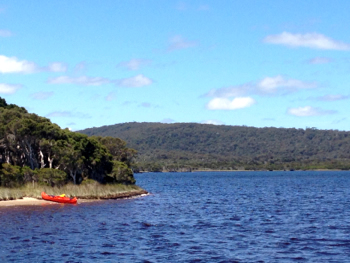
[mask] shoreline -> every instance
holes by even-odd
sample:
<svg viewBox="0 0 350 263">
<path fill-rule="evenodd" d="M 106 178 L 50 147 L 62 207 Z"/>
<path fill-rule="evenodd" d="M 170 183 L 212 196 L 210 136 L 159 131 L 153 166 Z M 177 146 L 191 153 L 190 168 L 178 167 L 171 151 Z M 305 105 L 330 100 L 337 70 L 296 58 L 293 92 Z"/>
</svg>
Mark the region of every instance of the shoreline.
<svg viewBox="0 0 350 263">
<path fill-rule="evenodd" d="M 1 207 L 22 206 L 28 206 L 49 205 L 64 205 L 64 204 L 31 197 L 24 197 L 20 199 L 10 200 L 1 200 L 0 203 L 0 209 Z M 78 202 L 77 204 L 101 201 L 113 199 L 124 199 L 135 198 L 145 196 L 150 194 L 145 190 L 140 190 L 138 191 L 128 192 L 124 192 L 116 194 L 112 196 L 103 197 L 95 198 L 90 198 L 78 197 Z"/>
</svg>

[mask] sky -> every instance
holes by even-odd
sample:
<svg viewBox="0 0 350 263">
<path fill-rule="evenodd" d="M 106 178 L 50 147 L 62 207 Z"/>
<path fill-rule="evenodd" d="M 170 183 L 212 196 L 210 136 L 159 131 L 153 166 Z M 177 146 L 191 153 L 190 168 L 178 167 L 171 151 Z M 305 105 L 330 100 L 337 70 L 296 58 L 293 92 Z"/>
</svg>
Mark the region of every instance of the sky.
<svg viewBox="0 0 350 263">
<path fill-rule="evenodd" d="M 25 107 L 29 112 L 48 118 L 62 128 L 68 128 L 74 131 L 88 128 L 127 122 L 198 123 L 222 125 L 241 125 L 257 127 L 312 128 L 350 131 L 349 115 L 350 111 L 350 0 L 295 0 L 291 1 L 269 0 L 195 0 L 189 1 L 165 0 L 51 0 L 1 0 L 0 5 L 0 96 L 10 103 Z"/>
</svg>

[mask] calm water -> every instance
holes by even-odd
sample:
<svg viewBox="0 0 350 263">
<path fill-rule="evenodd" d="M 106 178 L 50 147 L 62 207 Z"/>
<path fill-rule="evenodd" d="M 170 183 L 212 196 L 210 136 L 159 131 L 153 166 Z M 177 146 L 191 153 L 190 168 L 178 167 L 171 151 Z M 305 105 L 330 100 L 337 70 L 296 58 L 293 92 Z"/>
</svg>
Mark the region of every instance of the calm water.
<svg viewBox="0 0 350 263">
<path fill-rule="evenodd" d="M 350 262 L 350 172 L 213 172 L 211 173 L 153 173 L 136 175 L 137 184 L 151 192 L 152 195 L 136 199 L 107 201 L 72 205 L 54 205 L 0 208 L 0 262 Z"/>
</svg>

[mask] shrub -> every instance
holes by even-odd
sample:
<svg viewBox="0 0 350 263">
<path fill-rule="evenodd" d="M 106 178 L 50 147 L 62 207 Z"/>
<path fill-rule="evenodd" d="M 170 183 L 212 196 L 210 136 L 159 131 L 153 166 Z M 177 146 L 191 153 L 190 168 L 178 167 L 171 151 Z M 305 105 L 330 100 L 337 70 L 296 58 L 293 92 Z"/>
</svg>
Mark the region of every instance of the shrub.
<svg viewBox="0 0 350 263">
<path fill-rule="evenodd" d="M 62 186 L 66 183 L 67 179 L 67 176 L 65 172 L 57 169 L 43 168 L 38 170 L 37 171 L 38 183 L 41 184 L 51 186 L 58 186 L 58 187 Z"/>
<path fill-rule="evenodd" d="M 128 167 L 126 163 L 118 161 L 114 161 L 113 164 L 114 162 L 113 168 L 111 173 L 106 176 L 106 182 L 108 183 L 112 183 L 131 184 L 135 184 L 136 180 L 134 178 L 132 170 Z"/>
<path fill-rule="evenodd" d="M 19 166 L 15 166 L 5 163 L 6 164 L 2 164 L 2 166 L 0 170 L 0 185 L 4 187 L 10 187 L 8 188 L 14 187 L 18 187 L 23 185 L 24 184 L 23 175 Z"/>
<path fill-rule="evenodd" d="M 23 175 L 24 184 L 25 183 L 31 183 L 38 182 L 38 178 L 37 174 L 38 172 L 37 168 L 36 170 L 29 169 L 31 168 L 27 166 L 25 166 L 21 168 L 21 172 Z"/>
</svg>

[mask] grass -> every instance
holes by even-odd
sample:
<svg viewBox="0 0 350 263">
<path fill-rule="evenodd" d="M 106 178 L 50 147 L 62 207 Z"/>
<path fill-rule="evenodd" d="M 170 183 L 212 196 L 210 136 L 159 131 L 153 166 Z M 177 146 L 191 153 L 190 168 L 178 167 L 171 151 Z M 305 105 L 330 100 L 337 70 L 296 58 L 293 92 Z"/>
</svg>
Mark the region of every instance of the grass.
<svg viewBox="0 0 350 263">
<path fill-rule="evenodd" d="M 53 187 L 37 185 L 28 184 L 20 188 L 8 188 L 0 187 L 0 201 L 7 200 L 11 200 L 20 199 L 26 197 L 41 198 L 41 192 L 45 192 L 50 195 L 56 195 L 65 194 L 69 197 L 75 197 L 82 199 L 112 199 L 129 197 L 148 193 L 145 190 L 135 185 L 125 185 L 119 184 L 107 185 L 103 185 L 96 182 L 87 184 L 79 185 L 68 184 L 62 187 Z"/>
</svg>

